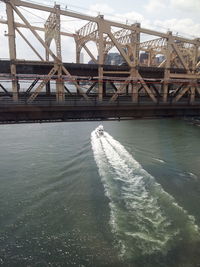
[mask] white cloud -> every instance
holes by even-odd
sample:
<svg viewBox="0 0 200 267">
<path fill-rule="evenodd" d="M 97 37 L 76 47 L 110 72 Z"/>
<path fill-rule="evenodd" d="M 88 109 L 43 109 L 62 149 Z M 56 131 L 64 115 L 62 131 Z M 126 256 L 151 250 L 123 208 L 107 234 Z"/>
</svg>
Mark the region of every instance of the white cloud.
<svg viewBox="0 0 200 267">
<path fill-rule="evenodd" d="M 183 10 L 189 12 L 199 12 L 200 10 L 200 0 L 170 0 L 170 3 L 173 8 L 175 8 Z"/>
<path fill-rule="evenodd" d="M 89 14 L 95 16 L 96 16 L 100 14 L 110 14 L 108 15 L 112 14 L 111 15 L 114 13 L 114 9 L 107 5 L 108 4 L 103 4 L 97 3 L 95 4 L 90 6 L 90 9 Z"/>
<path fill-rule="evenodd" d="M 115 15 L 117 20 L 117 18 L 120 19 L 121 22 L 124 23 L 128 22 L 132 24 L 132 23 L 139 22 L 141 23 L 145 21 L 145 19 L 143 15 L 137 12 L 131 11 L 133 12 L 130 12 L 122 14 L 117 14 Z"/>
<path fill-rule="evenodd" d="M 156 26 L 159 28 L 160 27 L 166 31 L 169 30 L 173 31 L 174 34 L 178 33 L 178 35 L 186 36 L 186 35 L 191 38 L 194 38 L 199 36 L 200 34 L 200 23 L 193 23 L 195 22 L 191 19 L 189 18 L 186 18 L 182 19 L 172 19 L 163 21 L 159 20 L 155 21 L 154 24 Z"/>
<path fill-rule="evenodd" d="M 7 26 L 5 25 L 1 25 L 0 32 L 0 41 L 1 45 L 0 54 L 0 58 L 4 58 L 4 59 L 9 57 L 8 44 L 8 37 L 7 37 L 3 34 L 5 34 L 5 31 L 7 31 Z"/>
<path fill-rule="evenodd" d="M 151 12 L 157 12 L 161 9 L 165 8 L 166 7 L 165 3 L 166 4 L 166 0 L 164 4 L 164 2 L 160 0 L 150 0 L 149 2 L 145 7 L 146 11 Z"/>
</svg>

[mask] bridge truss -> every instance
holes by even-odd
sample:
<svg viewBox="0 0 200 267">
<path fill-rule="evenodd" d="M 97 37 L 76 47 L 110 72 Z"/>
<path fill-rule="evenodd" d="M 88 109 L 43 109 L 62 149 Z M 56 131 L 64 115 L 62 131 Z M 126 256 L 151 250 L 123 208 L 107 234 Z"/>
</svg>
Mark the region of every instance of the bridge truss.
<svg viewBox="0 0 200 267">
<path fill-rule="evenodd" d="M 38 58 L 41 63 L 41 69 L 43 64 L 49 64 L 50 68 L 47 74 L 40 76 L 32 73 L 27 70 L 27 75 L 32 75 L 32 84 L 27 88 L 26 95 L 27 102 L 31 103 L 39 97 L 44 88 L 49 95 L 52 80 L 56 83 L 56 101 L 62 104 L 71 93 L 66 84 L 66 80 L 75 86 L 78 95 L 88 101 L 92 96 L 91 92 L 96 92 L 99 102 L 109 98 L 110 103 L 115 102 L 120 97 L 129 97 L 133 103 L 139 103 L 141 95 L 145 95 L 154 103 L 162 102 L 167 104 L 170 98 L 171 103 L 176 103 L 186 96 L 191 105 L 200 98 L 200 39 L 189 39 L 173 35 L 172 32 L 163 33 L 148 29 L 142 28 L 139 22 L 131 25 L 116 22 L 104 19 L 103 14 L 95 17 L 77 13 L 61 9 L 59 5 L 51 7 L 20 0 L 0 0 L 5 4 L 7 20 L 0 19 L 0 23 L 8 25 L 8 38 L 10 61 L 10 71 L 7 73 L 1 71 L 1 79 L 8 78 L 8 74 L 12 82 L 12 97 L 13 101 L 18 102 L 22 96 L 19 85 L 20 79 L 24 78 L 18 71 L 18 64 L 25 65 L 29 60 L 20 61 L 17 57 L 16 44 L 16 33 L 21 36 L 26 43 L 32 50 Z M 68 53 L 61 46 L 61 38 L 66 36 L 73 38 L 76 46 L 76 63 L 80 65 L 80 54 L 83 48 L 97 66 L 97 73 L 94 77 L 90 72 L 85 71 L 83 76 L 71 73 L 62 60 L 62 52 Z M 32 9 L 32 12 L 43 11 L 50 13 L 42 28 L 31 24 L 28 18 L 24 16 L 19 7 Z M 73 33 L 69 33 L 66 31 L 61 31 L 61 16 L 79 19 L 87 22 L 79 30 Z M 109 69 L 104 63 L 109 52 L 114 46 L 125 61 L 124 66 L 119 66 Z M 45 53 L 41 54 L 38 50 L 37 47 L 26 38 L 21 29 L 27 29 L 32 33 L 44 49 Z M 95 43 L 97 48 L 97 55 L 94 55 L 88 45 L 91 41 Z M 7 88 L 0 83 L 0 88 L 4 94 L 10 94 Z M 141 71 L 142 67 L 146 67 L 146 73 L 148 74 L 148 68 L 154 75 L 146 75 Z M 140 57 L 143 52 L 146 56 L 146 60 L 141 62 Z M 51 47 L 52 40 L 55 42 L 55 52 Z M 157 60 L 158 55 L 162 55 L 162 61 Z M 147 41 L 143 41 L 143 35 Z M 39 33 L 43 32 L 43 36 Z M 85 68 L 82 64 L 81 68 Z M 159 77 L 158 73 L 162 73 Z"/>
</svg>

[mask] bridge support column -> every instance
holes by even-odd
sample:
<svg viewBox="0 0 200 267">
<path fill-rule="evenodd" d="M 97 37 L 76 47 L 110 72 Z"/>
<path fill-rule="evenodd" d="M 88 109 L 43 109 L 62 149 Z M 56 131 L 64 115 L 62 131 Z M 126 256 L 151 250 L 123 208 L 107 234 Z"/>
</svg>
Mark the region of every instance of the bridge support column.
<svg viewBox="0 0 200 267">
<path fill-rule="evenodd" d="M 49 96 L 50 96 L 51 93 L 50 82 L 51 81 L 47 82 L 46 87 L 46 95 Z"/>
<path fill-rule="evenodd" d="M 57 102 L 61 103 L 64 102 L 65 98 L 64 84 L 62 76 L 62 66 L 59 66 L 58 69 L 56 84 L 56 98 Z"/>
<path fill-rule="evenodd" d="M 103 67 L 100 66 L 98 69 L 98 81 L 99 79 L 98 88 L 98 97 L 99 101 L 102 101 L 103 99 L 103 90 L 104 92 L 103 87 Z"/>
<path fill-rule="evenodd" d="M 99 41 L 98 58 L 99 56 L 98 61 L 99 66 L 98 69 L 98 78 L 99 82 L 98 89 L 98 97 L 99 101 L 102 101 L 103 99 L 103 69 L 104 51 L 104 47 L 103 32 L 104 34 L 103 26 L 104 28 L 103 21 L 103 17 L 99 17 L 98 27 L 99 31 Z"/>
<path fill-rule="evenodd" d="M 132 94 L 131 98 L 133 103 L 137 103 L 139 102 L 138 85 L 136 81 L 136 78 L 138 78 L 138 73 L 137 68 L 139 64 L 139 55 L 140 47 L 139 49 L 140 41 L 140 23 L 135 23 L 134 25 L 133 23 L 134 30 L 132 36 L 132 53 L 133 67 L 131 67 L 130 74 L 131 78 L 133 78 L 131 81 L 131 94 Z"/>
<path fill-rule="evenodd" d="M 132 102 L 134 103 L 138 103 L 139 99 L 138 89 L 138 85 L 134 82 L 136 81 L 132 81 L 131 83 L 132 91 Z"/>
<path fill-rule="evenodd" d="M 190 89 L 190 104 L 193 104 L 195 100 L 195 90 L 196 90 L 194 86 L 193 85 Z"/>
<path fill-rule="evenodd" d="M 168 89 L 169 83 L 168 83 L 170 75 L 170 69 L 169 71 L 170 65 L 170 56 L 172 48 L 171 49 L 172 41 L 172 33 L 170 30 L 168 33 L 167 43 L 167 47 L 165 55 L 166 59 L 165 70 L 164 75 L 163 92 L 163 102 L 166 103 L 167 103 L 169 90 Z"/>
<path fill-rule="evenodd" d="M 139 98 L 138 91 L 138 86 L 136 80 L 137 76 L 138 78 L 138 73 L 136 69 L 136 65 L 135 67 L 132 67 L 130 71 L 130 75 L 132 79 L 130 84 L 131 86 L 131 98 L 133 103 L 138 103 Z M 138 61 L 134 62 L 137 63 L 137 62 Z M 136 58 L 137 60 L 137 57 Z"/>
<path fill-rule="evenodd" d="M 75 37 L 76 49 L 76 63 L 80 63 L 80 46 L 77 40 L 76 39 Z"/>
<path fill-rule="evenodd" d="M 163 79 L 165 79 L 163 83 L 163 102 L 166 103 L 167 103 L 168 99 L 168 94 L 169 90 L 168 89 L 169 85 L 168 81 L 167 77 L 168 79 L 168 74 L 165 74 L 165 78 Z"/>
<path fill-rule="evenodd" d="M 15 63 L 16 57 L 16 52 L 15 35 L 14 16 L 12 7 L 10 3 L 8 3 L 10 2 L 6 3 L 6 9 L 8 25 L 8 32 L 7 37 L 8 35 L 9 50 L 11 65 L 10 65 L 12 81 L 12 91 L 13 101 L 17 102 L 18 100 L 18 82 L 16 76 L 16 67 Z"/>
</svg>

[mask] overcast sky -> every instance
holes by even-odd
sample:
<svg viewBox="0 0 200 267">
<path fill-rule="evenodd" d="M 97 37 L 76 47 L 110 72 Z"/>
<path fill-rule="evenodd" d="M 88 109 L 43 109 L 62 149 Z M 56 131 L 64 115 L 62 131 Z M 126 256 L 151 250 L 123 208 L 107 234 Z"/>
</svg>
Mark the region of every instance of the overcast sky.
<svg viewBox="0 0 200 267">
<path fill-rule="evenodd" d="M 140 22 L 142 27 L 146 28 L 155 29 L 162 32 L 166 32 L 170 29 L 174 33 L 191 39 L 200 37 L 200 20 L 199 16 L 200 12 L 200 0 L 121 0 L 83 0 L 85 1 L 78 0 L 56 1 L 63 8 L 79 12 L 96 16 L 103 13 L 105 18 L 112 20 L 120 21 L 126 23 Z M 62 38 L 63 61 L 71 62 L 75 60 L 75 48 L 73 40 L 69 40 L 68 38 Z M 39 26 L 44 22 L 48 15 L 42 12 L 31 10 L 32 14 L 24 10 L 20 9 L 23 14 L 35 25 Z M 23 41 L 17 35 L 17 44 L 18 58 L 29 59 L 35 58 L 35 56 Z M 81 22 L 75 19 L 62 17 L 62 30 L 70 32 L 74 32 L 86 22 Z M 8 57 L 7 41 L 7 37 L 4 37 L 5 26 L 0 24 L 0 58 L 4 58 Z M 26 29 L 23 32 L 42 54 L 43 50 L 37 42 Z M 5 19 L 5 5 L 0 2 L 0 17 Z M 45 1 L 47 5 L 53 5 L 55 1 Z M 85 56 L 85 62 L 89 58 Z M 90 48 L 95 51 L 94 47 Z"/>
</svg>

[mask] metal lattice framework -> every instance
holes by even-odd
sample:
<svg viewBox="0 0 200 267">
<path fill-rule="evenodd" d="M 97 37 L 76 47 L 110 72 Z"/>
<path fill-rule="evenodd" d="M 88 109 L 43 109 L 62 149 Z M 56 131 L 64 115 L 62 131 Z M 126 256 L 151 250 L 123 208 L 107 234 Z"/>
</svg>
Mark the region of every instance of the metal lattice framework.
<svg viewBox="0 0 200 267">
<path fill-rule="evenodd" d="M 166 55 L 168 48 L 167 44 L 168 46 L 167 38 L 156 38 L 158 39 L 149 40 L 141 43 L 140 46 L 140 50 L 145 52 L 149 55 L 148 59 L 148 65 L 155 65 L 159 67 L 164 66 L 164 65 L 166 61 Z M 188 68 L 192 68 L 193 67 L 193 63 L 195 60 L 196 49 L 194 44 L 189 43 L 175 40 L 174 42 L 176 45 L 181 54 L 183 59 L 184 59 L 186 64 L 185 63 L 184 67 L 188 66 Z M 173 65 L 173 67 L 176 67 L 181 68 L 181 62 L 177 53 L 172 46 L 172 50 L 170 54 L 170 61 Z M 155 59 L 153 62 L 153 58 L 154 60 L 157 54 L 158 55 L 160 54 L 164 55 L 165 58 L 162 63 L 155 62 Z"/>
<path fill-rule="evenodd" d="M 31 102 L 37 97 L 45 86 L 47 87 L 51 79 L 56 75 L 56 93 L 58 102 L 63 102 L 65 98 L 65 86 L 63 77 L 68 77 L 72 81 L 80 95 L 82 95 L 87 101 L 89 98 L 77 81 L 64 66 L 62 59 L 61 36 L 66 36 L 74 38 L 76 45 L 76 62 L 80 63 L 80 55 L 81 49 L 84 49 L 95 63 L 98 64 L 98 82 L 95 81 L 95 85 L 98 84 L 98 95 L 99 101 L 103 100 L 105 90 L 103 81 L 108 75 L 116 77 L 119 74 L 125 77 L 120 85 L 114 82 L 112 83 L 114 91 L 109 101 L 115 101 L 119 95 L 123 93 L 127 90 L 131 95 L 133 102 L 137 103 L 139 99 L 141 88 L 150 98 L 155 104 L 158 100 L 158 94 L 162 96 L 162 100 L 164 103 L 168 101 L 169 93 L 169 84 L 173 86 L 175 92 L 173 101 L 176 102 L 186 93 L 190 96 L 190 103 L 194 103 L 196 95 L 200 94 L 199 82 L 200 78 L 200 39 L 189 39 L 173 35 L 172 32 L 163 33 L 143 28 L 137 23 L 130 25 L 107 20 L 101 15 L 94 17 L 61 9 L 58 4 L 53 7 L 49 7 L 19 0 L 0 0 L 5 3 L 7 16 L 7 20 L 0 20 L 0 23 L 8 25 L 8 37 L 10 60 L 10 71 L 12 79 L 12 93 L 14 102 L 19 100 L 18 83 L 18 75 L 16 65 L 17 60 L 16 45 L 16 32 L 20 35 L 42 62 L 48 62 L 51 56 L 54 64 L 52 68 L 46 76 L 35 89 L 33 93 L 29 96 L 28 101 Z M 161 85 L 158 90 L 157 85 L 147 84 L 147 78 L 142 76 L 138 69 L 141 64 L 140 59 L 141 52 L 145 52 L 147 56 L 147 60 L 142 64 L 148 67 L 164 68 L 164 76 L 159 81 Z M 127 65 L 126 70 L 108 71 L 104 69 L 104 64 L 106 56 L 113 47 L 117 49 Z M 37 27 L 32 25 L 19 9 L 19 7 L 23 7 L 48 12 L 49 16 L 43 27 Z M 61 31 L 61 15 L 86 21 L 86 24 L 73 34 Z M 45 55 L 41 55 L 34 45 L 29 42 L 20 29 L 25 27 L 33 34 L 45 50 Z M 94 55 L 86 44 L 90 41 L 93 41 L 97 47 L 98 54 Z M 149 36 L 149 41 L 141 42 L 141 35 Z M 56 52 L 53 52 L 50 46 L 54 39 L 56 46 Z M 163 55 L 162 63 L 155 60 L 157 55 Z M 16 22 L 14 14 L 18 16 L 22 22 Z M 44 33 L 44 38 L 40 37 L 39 31 Z M 31 89 L 39 82 L 35 80 Z M 151 38 L 156 36 L 156 40 Z M 179 72 L 175 70 L 179 68 Z"/>
<path fill-rule="evenodd" d="M 45 33 L 45 42 L 48 47 L 50 47 L 50 45 L 53 39 L 55 40 L 56 45 L 56 49 L 57 57 L 61 60 L 62 60 L 61 55 L 61 49 L 60 30 L 60 18 L 59 11 L 60 7 L 59 5 L 55 5 L 56 13 L 51 13 L 48 18 L 45 24 L 44 23 Z M 49 53 L 47 49 L 46 54 L 46 60 L 49 61 Z"/>
<path fill-rule="evenodd" d="M 77 34 L 75 38 L 76 42 L 77 52 L 77 63 L 79 63 L 80 59 L 80 53 L 82 48 L 86 49 L 85 50 L 95 63 L 98 63 L 96 58 L 95 57 L 88 48 L 86 44 L 88 43 L 86 42 L 92 41 L 97 45 L 98 51 L 99 49 L 99 37 L 98 24 L 95 22 L 90 22 L 85 25 L 78 31 L 75 33 Z M 128 51 L 129 58 L 132 56 L 133 52 L 132 46 L 133 46 L 135 39 L 135 31 L 132 31 L 128 29 L 121 29 L 117 31 L 112 31 L 112 33 L 114 37 L 124 50 Z M 110 35 L 104 35 L 103 38 L 103 45 L 104 63 L 107 54 L 115 46 L 112 40 L 109 36 Z M 102 18 L 102 15 L 98 17 Z"/>
</svg>

